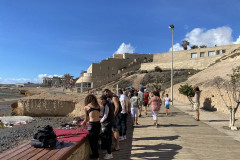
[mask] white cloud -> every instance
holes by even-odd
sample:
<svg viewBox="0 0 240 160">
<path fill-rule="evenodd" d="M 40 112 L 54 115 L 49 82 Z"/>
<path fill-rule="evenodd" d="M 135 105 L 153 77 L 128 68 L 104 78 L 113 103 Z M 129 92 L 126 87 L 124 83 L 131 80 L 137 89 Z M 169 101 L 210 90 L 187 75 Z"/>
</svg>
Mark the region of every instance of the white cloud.
<svg viewBox="0 0 240 160">
<path fill-rule="evenodd" d="M 136 52 L 135 51 L 135 48 L 133 46 L 132 47 L 130 43 L 128 44 L 122 43 L 118 49 L 115 53 L 116 54 L 132 53 Z"/>
<path fill-rule="evenodd" d="M 183 47 L 179 44 L 181 43 L 177 43 L 173 45 L 173 51 L 179 51 L 183 50 Z M 172 46 L 169 50 L 170 53 L 172 50 Z M 188 47 L 189 50 L 190 48 L 190 46 L 186 46 Z"/>
<path fill-rule="evenodd" d="M 240 44 L 240 35 L 238 38 L 234 43 L 235 44 Z"/>
<path fill-rule="evenodd" d="M 55 75 L 57 74 L 51 75 L 44 74 L 40 74 L 36 77 L 38 78 L 28 79 L 30 78 L 4 78 L 0 77 L 0 84 L 9 84 L 24 83 L 30 82 L 33 83 L 41 83 L 43 77 L 45 77 L 52 78 L 53 76 L 62 77 L 62 75 Z"/>
<path fill-rule="evenodd" d="M 231 28 L 226 26 L 216 28 L 207 30 L 203 28 L 196 28 L 191 31 L 184 36 L 186 37 L 182 40 L 187 40 L 189 41 L 191 46 L 194 45 L 198 45 L 198 46 L 202 45 L 206 45 L 209 47 L 211 47 L 217 45 L 217 46 L 235 44 L 240 43 L 240 35 L 239 38 L 235 41 L 237 42 L 233 42 L 232 31 L 232 29 Z M 182 50 L 181 45 L 177 43 L 173 46 L 175 46 L 176 50 Z M 171 52 L 171 47 L 170 50 Z"/>
<path fill-rule="evenodd" d="M 213 46 L 217 45 L 217 46 L 233 44 L 232 31 L 233 30 L 229 27 L 223 26 L 224 27 L 219 27 L 215 29 L 211 29 L 207 30 L 200 28 L 196 28 L 194 29 L 190 32 L 186 34 L 185 39 L 189 41 L 190 43 L 190 45 L 198 45 L 198 46 L 202 45 Z"/>
<path fill-rule="evenodd" d="M 178 43 L 177 43 L 173 45 L 173 51 L 178 51 L 183 50 L 182 46 Z M 172 50 L 172 46 L 169 50 L 170 53 Z"/>
</svg>

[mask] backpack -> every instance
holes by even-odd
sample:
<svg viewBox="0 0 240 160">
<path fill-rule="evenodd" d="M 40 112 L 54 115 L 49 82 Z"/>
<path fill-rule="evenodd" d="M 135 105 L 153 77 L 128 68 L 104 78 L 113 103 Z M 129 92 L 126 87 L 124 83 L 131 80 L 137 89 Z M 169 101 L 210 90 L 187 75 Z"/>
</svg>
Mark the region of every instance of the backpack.
<svg viewBox="0 0 240 160">
<path fill-rule="evenodd" d="M 31 145 L 32 146 L 36 148 L 49 148 L 54 147 L 56 146 L 57 138 L 57 137 L 53 130 L 51 126 L 48 125 L 46 126 L 41 130 L 38 130 L 38 131 L 34 136 L 30 143 Z"/>
<path fill-rule="evenodd" d="M 139 107 L 138 98 L 136 97 L 137 98 L 132 97 L 131 100 L 132 106 L 135 107 Z"/>
</svg>

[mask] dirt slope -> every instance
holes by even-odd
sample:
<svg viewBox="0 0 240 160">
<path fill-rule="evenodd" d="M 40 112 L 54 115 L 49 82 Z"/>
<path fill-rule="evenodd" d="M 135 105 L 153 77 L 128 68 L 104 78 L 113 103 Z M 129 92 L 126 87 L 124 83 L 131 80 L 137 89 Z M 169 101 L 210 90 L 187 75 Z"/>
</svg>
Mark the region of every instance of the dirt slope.
<svg viewBox="0 0 240 160">
<path fill-rule="evenodd" d="M 201 98 L 200 96 L 201 107 L 212 108 L 218 109 L 216 110 L 227 114 L 229 112 L 228 111 L 218 91 L 214 82 L 214 78 L 219 76 L 220 77 L 226 80 L 230 80 L 230 74 L 232 74 L 232 69 L 237 67 L 235 66 L 240 66 L 240 57 L 239 55 L 232 58 L 230 56 L 229 58 L 215 64 L 215 65 L 211 66 L 204 70 L 190 77 L 189 77 L 187 81 L 176 85 L 174 85 L 174 99 L 181 101 L 179 102 L 189 103 L 188 99 L 184 96 L 179 94 L 178 88 L 179 90 L 180 85 L 187 84 L 194 86 L 199 86 L 199 87 L 201 91 Z M 233 102 L 233 100 L 229 101 L 231 100 L 226 99 L 227 104 L 230 105 L 235 105 L 230 103 Z M 226 91 L 222 90 L 222 95 L 227 98 L 227 94 Z M 240 110 L 238 110 L 237 115 L 239 118 L 240 114 Z M 167 89 L 167 91 L 170 95 L 170 89 Z"/>
</svg>

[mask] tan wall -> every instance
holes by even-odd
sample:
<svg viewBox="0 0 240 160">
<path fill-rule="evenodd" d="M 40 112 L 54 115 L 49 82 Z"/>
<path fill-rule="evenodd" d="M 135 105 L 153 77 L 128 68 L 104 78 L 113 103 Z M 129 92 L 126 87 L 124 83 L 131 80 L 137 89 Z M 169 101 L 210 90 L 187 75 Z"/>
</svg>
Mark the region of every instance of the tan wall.
<svg viewBox="0 0 240 160">
<path fill-rule="evenodd" d="M 239 43 L 234 45 L 229 45 L 216 47 L 202 48 L 195 49 L 183 51 L 175 51 L 173 55 L 174 59 L 173 60 L 174 68 L 177 69 L 202 69 L 206 68 L 211 64 L 215 62 L 218 59 L 229 54 L 235 50 L 240 47 Z M 141 66 L 141 70 L 153 70 L 155 66 L 159 66 L 163 69 L 170 69 L 171 67 L 172 57 L 171 59 L 172 53 L 170 52 L 167 52 L 163 53 L 158 53 L 153 55 L 153 62 L 151 63 L 143 63 Z M 216 55 L 218 50 L 226 50 L 226 53 L 218 55 Z M 208 57 L 208 53 L 209 51 L 213 51 L 215 52 L 215 56 Z M 197 53 L 197 58 L 191 58 L 191 53 Z M 200 57 L 200 55 L 201 51 L 202 52 L 206 53 L 204 57 Z"/>
<path fill-rule="evenodd" d="M 91 152 L 90 147 L 89 141 L 87 139 L 83 144 L 81 144 L 69 158 L 66 159 L 68 160 L 88 160 Z"/>
<path fill-rule="evenodd" d="M 153 54 L 135 54 L 125 53 L 124 55 L 123 53 L 123 58 L 126 59 L 142 59 L 146 58 L 149 59 L 153 59 Z"/>
<path fill-rule="evenodd" d="M 99 63 L 93 63 L 92 68 L 92 76 L 94 77 L 98 76 L 107 77 L 109 78 L 112 77 L 112 74 L 117 74 L 119 69 L 123 69 L 121 68 L 125 67 L 133 61 L 134 60 L 128 59 L 116 59 L 110 58 L 107 60 L 103 60 Z"/>
<path fill-rule="evenodd" d="M 86 96 L 85 94 L 65 95 L 54 95 L 46 93 L 42 93 L 42 94 L 30 96 L 31 97 L 25 97 L 18 100 L 18 104 L 17 106 L 13 106 L 13 113 L 17 115 L 34 116 L 58 116 L 79 117 L 83 115 L 84 115 L 84 100 Z"/>
<path fill-rule="evenodd" d="M 123 54 L 113 54 L 113 58 L 122 59 L 123 59 Z"/>
<path fill-rule="evenodd" d="M 92 64 L 91 64 L 88 69 L 87 72 L 88 73 L 92 73 Z"/>
<path fill-rule="evenodd" d="M 129 72 L 138 70 L 140 67 L 140 63 L 136 63 L 138 64 L 133 64 L 133 65 L 125 69 L 123 69 L 120 71 L 121 72 L 115 75 L 117 76 L 108 78 L 106 77 L 97 77 L 95 78 L 93 83 L 93 87 L 98 87 L 105 84 L 109 83 L 118 79 L 122 77 L 123 74 Z"/>
</svg>

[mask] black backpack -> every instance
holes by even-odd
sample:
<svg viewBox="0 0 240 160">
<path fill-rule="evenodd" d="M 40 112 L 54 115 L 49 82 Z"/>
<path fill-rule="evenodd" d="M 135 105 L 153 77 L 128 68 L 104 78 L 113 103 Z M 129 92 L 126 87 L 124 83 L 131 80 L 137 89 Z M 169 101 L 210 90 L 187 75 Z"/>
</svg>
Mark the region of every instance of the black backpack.
<svg viewBox="0 0 240 160">
<path fill-rule="evenodd" d="M 41 130 L 37 130 L 39 131 L 36 133 L 31 141 L 30 145 L 36 148 L 49 148 L 54 147 L 56 146 L 57 138 L 56 134 L 54 132 L 52 127 L 48 125 L 46 126 Z"/>
</svg>

